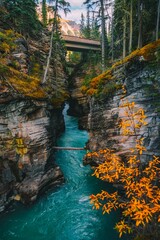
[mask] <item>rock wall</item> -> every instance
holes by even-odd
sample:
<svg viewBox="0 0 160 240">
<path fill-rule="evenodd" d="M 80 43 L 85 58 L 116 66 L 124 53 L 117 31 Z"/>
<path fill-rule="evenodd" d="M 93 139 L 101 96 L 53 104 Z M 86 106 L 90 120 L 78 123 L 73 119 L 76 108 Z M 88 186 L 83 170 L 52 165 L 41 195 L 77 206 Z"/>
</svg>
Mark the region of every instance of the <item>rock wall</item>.
<svg viewBox="0 0 160 240">
<path fill-rule="evenodd" d="M 70 107 L 68 111 L 68 114 L 79 118 L 79 128 L 82 129 L 86 129 L 88 119 L 89 107 L 89 100 L 86 95 L 82 93 L 81 89 L 86 73 L 86 72 L 83 68 L 83 64 L 81 65 L 82 64 L 78 65 L 77 66 L 72 74 L 69 78 L 70 88 L 69 86 L 70 94 L 69 105 Z"/>
<path fill-rule="evenodd" d="M 125 156 L 135 144 L 136 137 L 134 135 L 130 136 L 122 136 L 122 133 L 119 127 L 119 122 L 121 118 L 125 117 L 123 108 L 120 107 L 124 101 L 135 102 L 135 109 L 143 108 L 147 117 L 146 119 L 147 125 L 139 129 L 137 135 L 138 138 L 143 137 L 144 139 L 144 145 L 147 150 L 144 154 L 142 160 L 148 161 L 152 155 L 160 155 L 160 94 L 159 96 L 160 88 L 160 74 L 159 63 L 155 61 L 145 62 L 140 59 L 136 59 L 128 63 L 122 65 L 114 70 L 113 76 L 115 80 L 115 83 L 120 84 L 125 87 L 126 93 L 121 89 L 116 91 L 101 98 L 96 98 L 92 97 L 90 103 L 90 112 L 88 116 L 88 129 L 90 136 L 88 144 L 88 148 L 94 151 L 99 149 L 103 149 L 108 148 L 112 149 L 118 154 Z M 89 163 L 94 165 L 95 163 Z"/>
<path fill-rule="evenodd" d="M 55 144 L 56 138 L 60 132 L 64 129 L 64 124 L 63 117 L 60 110 L 54 110 L 53 107 L 45 102 L 26 100 L 15 100 L 8 103 L 4 103 L 0 105 L 0 159 L 0 211 L 4 210 L 5 206 L 18 196 L 23 203 L 29 203 L 35 201 L 39 193 L 40 192 L 54 185 L 63 181 L 63 176 L 58 166 L 55 165 L 53 157 L 51 157 L 52 147 Z"/>
<path fill-rule="evenodd" d="M 21 36 L 15 36 L 13 32 L 2 31 L 4 35 L 4 42 L 6 38 L 12 41 L 11 37 L 14 36 L 14 42 L 15 46 L 12 50 L 10 46 L 10 52 L 5 52 L 5 49 L 0 52 L 0 71 L 1 75 L 0 82 L 0 212 L 4 210 L 13 200 L 17 200 L 27 204 L 35 201 L 39 195 L 47 189 L 63 182 L 64 180 L 63 175 L 59 167 L 55 165 L 52 146 L 53 147 L 59 134 L 64 130 L 64 121 L 62 113 L 63 104 L 66 87 L 66 78 L 60 54 L 57 58 L 55 67 L 55 59 L 51 59 L 47 81 L 44 85 L 40 84 L 40 80 L 42 79 L 49 49 L 50 33 L 42 33 L 41 37 L 37 40 L 31 39 L 26 40 Z M 55 91 L 55 81 L 58 88 L 59 92 Z"/>
</svg>

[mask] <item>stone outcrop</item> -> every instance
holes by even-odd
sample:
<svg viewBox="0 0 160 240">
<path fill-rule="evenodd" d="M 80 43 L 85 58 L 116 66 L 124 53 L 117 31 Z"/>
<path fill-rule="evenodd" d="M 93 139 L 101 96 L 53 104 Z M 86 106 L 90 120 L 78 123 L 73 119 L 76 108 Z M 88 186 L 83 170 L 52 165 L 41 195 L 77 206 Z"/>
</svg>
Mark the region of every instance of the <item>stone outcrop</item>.
<svg viewBox="0 0 160 240">
<path fill-rule="evenodd" d="M 82 93 L 81 89 L 84 79 L 85 75 L 86 77 L 86 72 L 83 68 L 83 65 L 79 64 L 81 65 L 77 65 L 77 66 L 72 74 L 69 79 L 70 87 L 69 86 L 70 92 L 70 96 L 69 103 L 70 109 L 69 107 L 68 114 L 74 116 L 75 116 L 79 118 L 79 128 L 82 129 L 86 129 L 87 125 L 89 109 L 89 101 L 87 97 L 84 93 Z"/>
<path fill-rule="evenodd" d="M 160 74 L 159 63 L 156 61 L 147 62 L 137 57 L 134 61 L 124 64 L 115 69 L 113 73 L 113 77 L 115 80 L 115 84 L 120 84 L 125 87 L 125 95 L 122 88 L 101 98 L 92 98 L 90 102 L 90 112 L 88 116 L 88 128 L 90 136 L 88 144 L 88 148 L 94 151 L 101 149 L 109 148 L 113 150 L 119 155 L 124 156 L 130 152 L 130 148 L 134 147 L 136 138 L 135 136 L 122 136 L 122 133 L 119 127 L 119 120 L 124 117 L 124 109 L 120 106 L 125 102 L 135 102 L 135 109 L 143 108 L 145 112 L 147 125 L 140 128 L 137 133 L 137 138 L 144 137 L 144 145 L 147 150 L 143 157 L 142 161 L 148 161 L 152 155 L 160 155 L 160 144 L 159 146 L 160 138 L 160 97 L 159 93 L 160 89 Z M 91 165 L 95 165 L 99 163 L 90 162 Z"/>
<path fill-rule="evenodd" d="M 0 194 L 1 192 L 0 205 L 2 211 L 5 205 L 19 195 L 22 202 L 27 203 L 33 202 L 37 197 L 40 191 L 44 190 L 56 183 L 63 181 L 63 176 L 59 168 L 55 165 L 53 157 L 51 159 L 52 147 L 55 144 L 56 138 L 61 131 L 63 130 L 64 126 L 63 118 L 60 110 L 54 110 L 53 107 L 45 102 L 26 100 L 15 100 L 8 103 L 4 103 L 0 105 L 0 149 L 0 159 L 1 157 L 0 166 Z"/>
<path fill-rule="evenodd" d="M 56 66 L 54 65 L 55 59 L 51 59 L 47 82 L 43 87 L 38 79 L 41 79 L 44 71 L 49 48 L 49 43 L 50 37 L 49 33 L 42 33 L 41 38 L 37 41 L 29 39 L 27 41 L 21 36 L 16 37 L 14 41 L 16 48 L 7 54 L 2 53 L 2 62 L 6 65 L 0 63 L 0 71 L 1 75 L 0 82 L 0 211 L 3 211 L 13 200 L 17 200 L 27 204 L 34 202 L 41 193 L 50 188 L 64 181 L 63 175 L 59 167 L 55 164 L 53 154 L 53 147 L 59 134 L 64 130 L 64 121 L 62 113 L 63 103 L 64 99 L 62 95 L 66 93 L 66 79 L 62 64 L 61 57 L 57 56 Z M 55 77 L 58 89 L 62 94 L 55 92 L 54 87 Z"/>
</svg>

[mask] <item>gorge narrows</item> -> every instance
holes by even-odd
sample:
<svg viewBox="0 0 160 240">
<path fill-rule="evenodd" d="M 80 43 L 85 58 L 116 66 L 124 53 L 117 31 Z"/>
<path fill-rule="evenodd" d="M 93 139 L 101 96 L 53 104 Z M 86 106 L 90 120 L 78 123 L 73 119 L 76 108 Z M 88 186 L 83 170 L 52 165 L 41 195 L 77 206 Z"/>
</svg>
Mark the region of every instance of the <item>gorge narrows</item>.
<svg viewBox="0 0 160 240">
<path fill-rule="evenodd" d="M 56 162 L 62 170 L 65 178 L 65 183 L 59 187 L 47 193 L 43 196 L 34 204 L 26 207 L 26 206 L 19 205 L 10 211 L 2 213 L 0 221 L 0 239 L 3 240 L 26 240 L 30 239 L 39 240 L 43 239 L 48 240 L 97 240 L 118 240 L 118 233 L 113 229 L 121 214 L 113 212 L 109 215 L 102 215 L 101 211 L 93 210 L 88 197 L 93 193 L 101 192 L 99 191 L 106 188 L 106 184 L 91 176 L 92 172 L 89 166 L 84 167 L 82 161 L 85 151 L 69 151 L 63 150 L 56 152 Z M 88 135 L 87 132 L 78 129 L 78 119 L 67 115 L 66 113 L 68 106 L 66 106 L 64 110 L 66 129 L 57 142 L 58 146 L 69 147 L 83 147 L 88 139 Z M 112 191 L 111 187 L 107 185 L 110 190 Z"/>
</svg>

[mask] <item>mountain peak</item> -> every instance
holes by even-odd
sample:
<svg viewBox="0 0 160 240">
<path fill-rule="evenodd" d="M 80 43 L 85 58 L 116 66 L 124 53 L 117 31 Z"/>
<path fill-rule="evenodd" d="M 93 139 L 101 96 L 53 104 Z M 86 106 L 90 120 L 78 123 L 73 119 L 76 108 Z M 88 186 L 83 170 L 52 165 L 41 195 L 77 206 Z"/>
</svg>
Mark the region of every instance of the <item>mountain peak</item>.
<svg viewBox="0 0 160 240">
<path fill-rule="evenodd" d="M 75 21 L 71 20 L 61 19 L 63 18 L 60 19 L 61 31 L 63 35 L 77 36 L 80 36 L 80 24 L 77 24 Z M 51 27 L 51 23 L 50 23 L 51 21 L 54 17 L 54 12 L 51 6 L 47 5 L 47 18 L 48 26 L 49 30 Z M 38 4 L 37 8 L 37 12 L 39 20 L 42 21 L 42 4 L 40 4 L 42 3 Z"/>
</svg>

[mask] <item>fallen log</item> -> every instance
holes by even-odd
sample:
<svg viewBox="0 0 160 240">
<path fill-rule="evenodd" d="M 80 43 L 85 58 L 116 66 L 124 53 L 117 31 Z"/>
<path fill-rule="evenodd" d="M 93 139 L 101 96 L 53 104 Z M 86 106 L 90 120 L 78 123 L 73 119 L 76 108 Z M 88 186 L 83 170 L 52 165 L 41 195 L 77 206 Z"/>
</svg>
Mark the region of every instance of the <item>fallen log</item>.
<svg viewBox="0 0 160 240">
<path fill-rule="evenodd" d="M 85 150 L 85 148 L 73 147 L 62 147 L 54 146 L 53 149 L 58 150 Z"/>
</svg>

